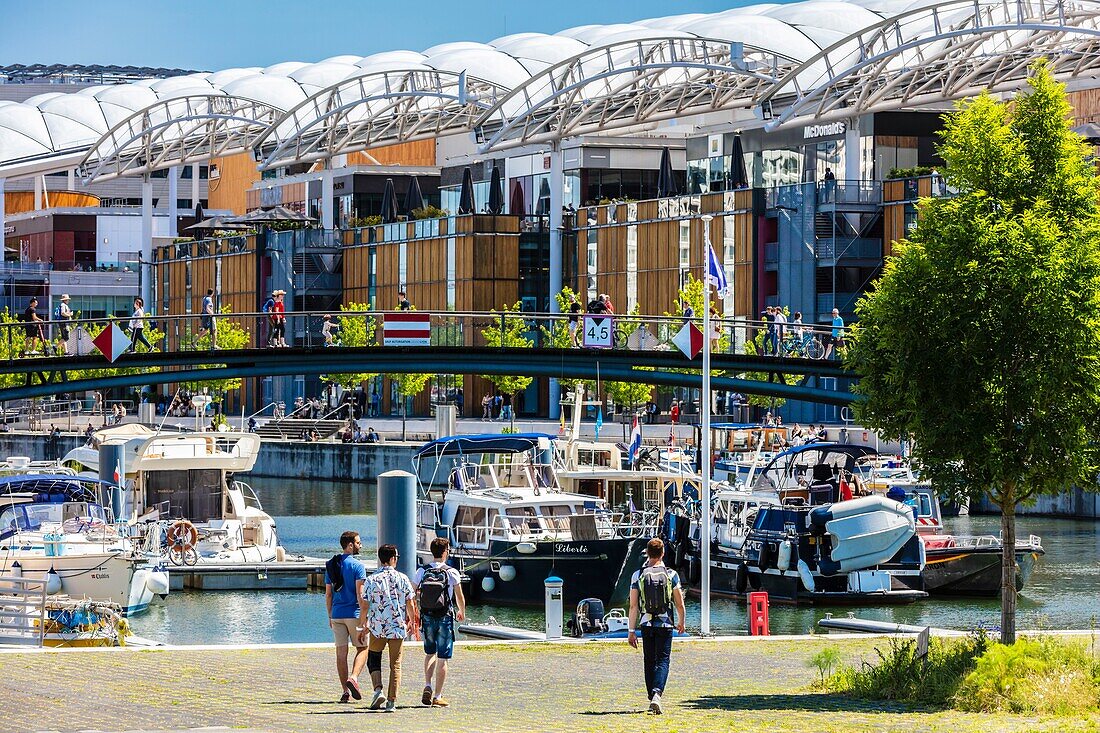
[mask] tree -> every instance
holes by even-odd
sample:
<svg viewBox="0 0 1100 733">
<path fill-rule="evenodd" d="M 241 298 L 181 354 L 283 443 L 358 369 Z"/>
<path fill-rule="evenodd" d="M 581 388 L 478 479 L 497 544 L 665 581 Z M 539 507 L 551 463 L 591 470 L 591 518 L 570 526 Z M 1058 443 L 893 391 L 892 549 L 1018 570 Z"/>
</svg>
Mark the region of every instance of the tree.
<svg viewBox="0 0 1100 733">
<path fill-rule="evenodd" d="M 433 375 L 429 374 L 405 374 L 400 373 L 386 375 L 397 385 L 397 391 L 401 399 L 402 407 L 402 440 L 406 440 L 407 400 L 422 392 Z"/>
<path fill-rule="evenodd" d="M 519 313 L 521 303 L 517 302 L 510 307 L 506 307 L 503 312 L 498 314 L 496 310 L 489 312 L 493 322 L 481 331 L 488 348 L 532 348 L 533 344 L 527 335 L 529 329 L 525 319 L 520 315 L 508 315 Z M 482 377 L 491 382 L 500 392 L 511 396 L 512 404 L 510 425 L 513 431 L 515 426 L 515 409 L 516 395 L 530 386 L 534 377 L 525 376 L 492 374 Z"/>
<path fill-rule="evenodd" d="M 344 347 L 364 347 L 376 345 L 376 321 L 372 316 L 360 315 L 371 311 L 370 304 L 353 302 L 346 305 L 341 305 L 341 316 L 339 324 L 340 344 Z M 325 379 L 346 389 L 352 389 L 377 375 L 370 373 L 337 373 L 325 375 Z"/>
<path fill-rule="evenodd" d="M 251 332 L 229 317 L 232 308 L 223 304 L 215 321 L 217 348 L 227 350 L 248 348 L 252 338 Z M 210 379 L 187 382 L 185 386 L 193 392 L 200 392 L 204 389 L 219 399 L 227 391 L 241 388 L 244 379 L 238 378 Z M 195 349 L 200 351 L 212 349 L 212 335 L 208 332 L 201 337 L 194 337 Z M 215 368 L 225 366 L 218 364 L 204 364 L 195 366 L 199 369 Z"/>
<path fill-rule="evenodd" d="M 1060 492 L 1073 483 L 1095 488 L 1100 407 L 1100 215 L 1096 201 L 1100 191 L 1082 139 L 1071 131 L 1065 90 L 1042 64 L 1034 68 L 1029 91 L 1007 105 L 985 95 L 962 103 L 946 120 L 940 150 L 948 183 L 959 191 L 955 198 L 923 201 L 917 228 L 888 263 L 876 289 L 857 304 L 858 323 L 846 362 L 861 375 L 857 391 L 867 399 L 856 410 L 863 422 L 889 435 L 913 437 L 913 457 L 924 475 L 936 483 L 956 477 L 965 485 L 984 493 L 1002 510 L 1002 643 L 1015 640 L 1015 508 L 1040 494 Z"/>
</svg>

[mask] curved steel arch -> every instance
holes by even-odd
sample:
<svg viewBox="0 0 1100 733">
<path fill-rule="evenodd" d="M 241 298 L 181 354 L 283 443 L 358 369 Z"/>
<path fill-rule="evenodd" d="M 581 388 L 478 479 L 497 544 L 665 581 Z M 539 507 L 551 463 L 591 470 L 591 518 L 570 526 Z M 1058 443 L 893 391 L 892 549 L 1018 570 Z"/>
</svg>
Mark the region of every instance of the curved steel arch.
<svg viewBox="0 0 1100 733">
<path fill-rule="evenodd" d="M 532 77 L 484 114 L 475 127 L 483 152 L 533 143 L 556 140 L 568 136 L 632 126 L 636 124 L 753 105 L 756 99 L 799 63 L 795 59 L 756 47 L 709 38 L 656 36 L 593 47 Z M 674 79 L 661 79 L 672 71 Z"/>
<path fill-rule="evenodd" d="M 214 94 L 198 94 L 162 100 L 134 113 L 111 128 L 88 151 L 79 166 L 85 183 L 143 173 L 178 165 L 206 161 L 216 157 L 249 151 L 253 141 L 283 115 L 283 111 L 271 105 L 247 98 Z"/>
<path fill-rule="evenodd" d="M 511 90 L 492 82 L 460 72 L 423 69 L 365 72 L 316 93 L 289 111 L 253 143 L 261 169 L 326 158 L 339 154 L 363 150 L 382 144 L 410 141 L 470 130 L 475 120 Z M 434 101 L 425 110 L 424 101 Z M 378 102 L 379 110 L 370 108 Z"/>
<path fill-rule="evenodd" d="M 765 128 L 774 129 L 800 119 L 827 120 L 909 105 L 959 99 L 986 90 L 997 91 L 1016 88 L 1026 81 L 1029 64 L 1040 58 L 1049 58 L 1056 76 L 1063 78 L 1100 68 L 1100 4 L 1094 0 L 951 0 L 894 16 L 839 41 L 789 73 L 760 99 L 761 106 L 770 103 L 779 113 Z"/>
</svg>

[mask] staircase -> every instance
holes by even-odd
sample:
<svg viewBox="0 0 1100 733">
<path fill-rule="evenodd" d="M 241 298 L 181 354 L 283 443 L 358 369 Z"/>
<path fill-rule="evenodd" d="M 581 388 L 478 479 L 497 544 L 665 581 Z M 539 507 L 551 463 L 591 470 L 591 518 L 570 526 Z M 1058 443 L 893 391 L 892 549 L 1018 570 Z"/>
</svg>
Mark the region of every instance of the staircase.
<svg viewBox="0 0 1100 733">
<path fill-rule="evenodd" d="M 347 421 L 343 419 L 331 419 L 287 418 L 280 420 L 270 420 L 256 427 L 256 433 L 267 439 L 285 439 L 298 440 L 302 439 L 303 434 L 315 429 L 322 439 L 326 439 L 336 434 L 347 425 Z"/>
</svg>

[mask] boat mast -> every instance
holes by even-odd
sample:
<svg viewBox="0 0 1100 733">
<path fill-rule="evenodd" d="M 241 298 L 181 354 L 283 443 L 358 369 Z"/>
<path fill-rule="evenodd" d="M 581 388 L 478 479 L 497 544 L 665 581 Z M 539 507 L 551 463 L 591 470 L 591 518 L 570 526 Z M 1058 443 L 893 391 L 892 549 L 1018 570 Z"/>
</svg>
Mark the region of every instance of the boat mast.
<svg viewBox="0 0 1100 733">
<path fill-rule="evenodd" d="M 701 606 L 700 631 L 702 635 L 710 635 L 710 557 L 712 524 L 711 501 L 711 441 L 710 428 L 711 394 L 710 368 L 711 356 L 710 282 L 708 277 L 710 258 L 710 223 L 713 217 L 708 214 L 701 217 L 704 229 L 702 261 L 704 265 L 703 300 L 703 351 L 702 374 L 700 462 L 702 474 L 702 515 L 700 541 L 701 551 Z"/>
</svg>

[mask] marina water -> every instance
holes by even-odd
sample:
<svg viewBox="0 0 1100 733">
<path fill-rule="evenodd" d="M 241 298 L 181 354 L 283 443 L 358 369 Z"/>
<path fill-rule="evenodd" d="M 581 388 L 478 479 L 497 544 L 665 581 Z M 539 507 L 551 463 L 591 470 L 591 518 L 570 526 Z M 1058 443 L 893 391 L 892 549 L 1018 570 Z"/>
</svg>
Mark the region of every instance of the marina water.
<svg viewBox="0 0 1100 733">
<path fill-rule="evenodd" d="M 135 634 L 172 644 L 232 644 L 330 642 L 323 590 L 307 591 L 174 591 L 163 603 L 131 621 Z M 1019 601 L 1019 628 L 1080 629 L 1100 625 L 1096 599 L 1100 594 L 1100 521 L 1021 517 L 1017 524 L 1018 536 L 1041 535 L 1046 552 Z M 268 512 L 275 516 L 281 540 L 288 552 L 330 558 L 341 532 L 350 529 L 361 532 L 365 555 L 376 537 L 376 491 L 373 483 L 326 483 L 254 478 L 251 482 Z M 999 621 L 999 602 L 995 599 L 951 599 L 935 598 L 906 606 L 871 608 L 772 607 L 770 616 L 772 633 L 808 633 L 827 611 L 841 617 L 852 610 L 861 618 L 968 630 L 980 624 L 993 629 Z M 498 623 L 541 630 L 544 621 L 541 610 L 472 606 L 467 610 L 470 621 L 487 621 L 492 615 Z M 735 601 L 713 599 L 711 624 L 715 633 L 743 633 L 748 626 L 743 606 Z M 998 534 L 999 517 L 976 516 L 945 520 L 950 531 L 961 534 Z M 688 598 L 688 625 L 698 627 L 698 603 Z"/>
</svg>

